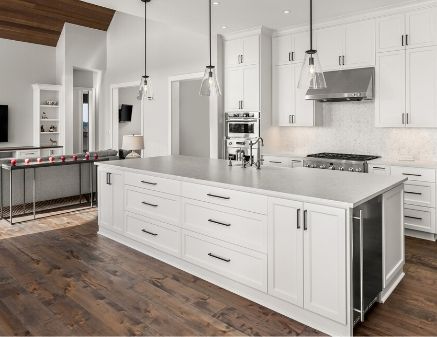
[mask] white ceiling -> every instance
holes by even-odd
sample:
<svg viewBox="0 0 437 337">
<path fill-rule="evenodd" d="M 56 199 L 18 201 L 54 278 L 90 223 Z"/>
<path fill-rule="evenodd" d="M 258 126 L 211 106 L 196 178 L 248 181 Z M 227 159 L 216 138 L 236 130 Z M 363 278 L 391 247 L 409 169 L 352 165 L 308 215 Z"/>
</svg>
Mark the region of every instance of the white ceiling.
<svg viewBox="0 0 437 337">
<path fill-rule="evenodd" d="M 213 23 L 215 31 L 223 33 L 261 25 L 274 29 L 283 28 L 308 23 L 309 11 L 309 0 L 217 0 L 221 5 L 214 6 Z M 207 33 L 207 20 L 208 0 L 152 0 L 148 8 L 148 19 L 160 22 L 193 31 Z M 325 21 L 332 18 L 374 10 L 378 8 L 397 6 L 403 4 L 425 2 L 429 0 L 314 0 L 314 21 Z M 83 0 L 83 1 L 114 9 L 118 11 L 138 16 L 144 16 L 144 3 L 139 0 Z M 283 10 L 290 10 L 291 14 L 285 15 Z M 226 30 L 222 30 L 221 26 L 228 26 Z"/>
</svg>

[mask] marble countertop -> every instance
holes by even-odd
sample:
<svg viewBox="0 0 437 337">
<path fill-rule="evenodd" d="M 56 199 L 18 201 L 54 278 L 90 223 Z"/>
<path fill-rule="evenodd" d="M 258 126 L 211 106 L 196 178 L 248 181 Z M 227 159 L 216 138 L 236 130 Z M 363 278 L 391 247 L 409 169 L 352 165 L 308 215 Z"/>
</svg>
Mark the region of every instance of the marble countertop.
<svg viewBox="0 0 437 337">
<path fill-rule="evenodd" d="M 262 153 L 264 156 L 268 156 L 283 157 L 294 159 L 302 159 L 306 157 L 306 155 L 305 154 L 301 154 L 285 152 L 266 151 Z"/>
<path fill-rule="evenodd" d="M 158 157 L 112 161 L 95 164 L 101 166 L 110 166 L 115 169 L 137 172 L 168 178 L 227 188 L 277 197 L 281 197 L 306 202 L 314 202 L 346 208 L 353 208 L 399 185 L 408 179 L 404 177 L 375 175 L 325 170 L 315 170 L 304 168 L 298 168 L 287 170 L 271 167 L 263 167 L 260 171 L 253 168 L 244 169 L 238 166 L 229 167 L 227 161 L 214 159 L 179 156 Z"/>
<path fill-rule="evenodd" d="M 373 160 L 369 161 L 369 164 L 380 165 L 394 166 L 409 167 L 426 168 L 437 169 L 437 161 L 428 161 L 412 160 L 414 161 L 401 160 L 385 158 L 380 158 Z"/>
</svg>

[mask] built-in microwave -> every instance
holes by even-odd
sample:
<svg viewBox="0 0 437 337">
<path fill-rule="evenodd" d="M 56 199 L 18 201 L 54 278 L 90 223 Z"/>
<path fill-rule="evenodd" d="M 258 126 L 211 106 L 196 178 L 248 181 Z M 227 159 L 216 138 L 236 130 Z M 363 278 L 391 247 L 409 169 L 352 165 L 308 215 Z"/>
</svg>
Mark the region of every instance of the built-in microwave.
<svg viewBox="0 0 437 337">
<path fill-rule="evenodd" d="M 225 122 L 226 124 L 226 138 L 258 138 L 260 135 L 260 122 L 259 113 L 227 113 Z"/>
</svg>

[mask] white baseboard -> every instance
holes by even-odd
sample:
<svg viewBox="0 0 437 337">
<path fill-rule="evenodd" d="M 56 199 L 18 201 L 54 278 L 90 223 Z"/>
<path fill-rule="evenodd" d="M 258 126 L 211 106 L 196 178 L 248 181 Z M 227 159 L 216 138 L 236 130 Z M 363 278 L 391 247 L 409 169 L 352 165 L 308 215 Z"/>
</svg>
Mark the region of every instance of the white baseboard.
<svg viewBox="0 0 437 337">
<path fill-rule="evenodd" d="M 393 277 L 392 280 L 389 285 L 388 284 L 384 290 L 383 290 L 379 296 L 379 300 L 378 298 L 379 303 L 385 303 L 385 302 L 396 288 L 404 277 L 405 275 L 401 268 L 399 275 L 397 277 Z"/>
<path fill-rule="evenodd" d="M 405 235 L 411 237 L 417 238 L 430 241 L 436 241 L 437 239 L 437 235 L 432 233 L 421 232 L 419 231 L 407 229 L 405 229 Z"/>
</svg>

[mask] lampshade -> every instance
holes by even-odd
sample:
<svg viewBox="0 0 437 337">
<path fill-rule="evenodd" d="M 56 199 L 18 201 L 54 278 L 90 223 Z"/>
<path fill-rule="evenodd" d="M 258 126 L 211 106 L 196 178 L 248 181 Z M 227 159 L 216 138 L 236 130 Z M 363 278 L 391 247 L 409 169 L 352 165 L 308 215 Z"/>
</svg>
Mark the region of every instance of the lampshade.
<svg viewBox="0 0 437 337">
<path fill-rule="evenodd" d="M 149 76 L 143 76 L 141 80 L 140 86 L 138 92 L 137 99 L 141 101 L 145 99 L 149 100 L 153 100 L 154 96 L 152 82 Z"/>
<path fill-rule="evenodd" d="M 122 146 L 123 150 L 130 151 L 136 151 L 143 150 L 144 148 L 144 138 L 143 136 L 133 135 L 127 135 L 123 136 L 123 142 Z"/>
<path fill-rule="evenodd" d="M 307 51 L 305 55 L 304 63 L 303 63 L 299 81 L 298 88 L 303 89 L 307 88 L 312 89 L 323 89 L 327 87 L 325 78 L 318 55 L 317 51 Z"/>
<path fill-rule="evenodd" d="M 221 89 L 217 79 L 215 68 L 214 66 L 207 66 L 202 80 L 201 87 L 199 94 L 202 96 L 220 96 L 221 94 Z"/>
</svg>

